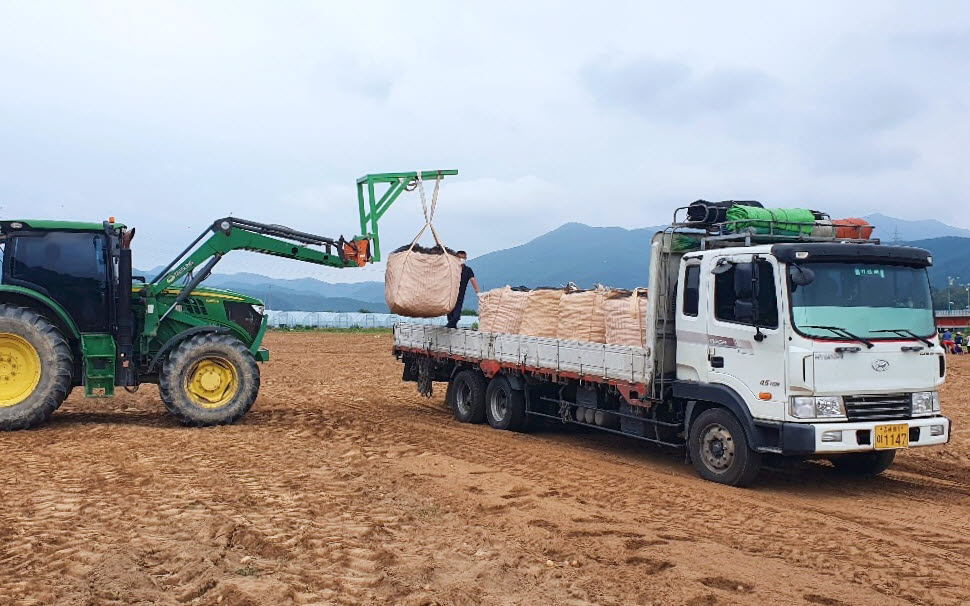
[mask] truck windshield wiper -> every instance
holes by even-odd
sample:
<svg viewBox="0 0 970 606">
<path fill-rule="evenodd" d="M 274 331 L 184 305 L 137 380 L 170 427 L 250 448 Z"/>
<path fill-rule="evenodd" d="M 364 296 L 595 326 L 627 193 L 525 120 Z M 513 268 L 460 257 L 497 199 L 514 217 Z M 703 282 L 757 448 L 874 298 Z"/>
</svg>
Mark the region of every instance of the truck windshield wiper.
<svg viewBox="0 0 970 606">
<path fill-rule="evenodd" d="M 869 332 L 878 333 L 893 333 L 902 336 L 908 336 L 925 344 L 929 347 L 933 347 L 933 343 L 927 339 L 918 335 L 907 329 L 885 329 L 881 330 L 874 330 Z"/>
<path fill-rule="evenodd" d="M 874 346 L 872 342 L 856 335 L 843 328 L 835 326 L 804 325 L 804 328 L 812 328 L 828 330 L 842 337 L 846 337 L 864 344 L 869 349 L 873 348 Z"/>
</svg>

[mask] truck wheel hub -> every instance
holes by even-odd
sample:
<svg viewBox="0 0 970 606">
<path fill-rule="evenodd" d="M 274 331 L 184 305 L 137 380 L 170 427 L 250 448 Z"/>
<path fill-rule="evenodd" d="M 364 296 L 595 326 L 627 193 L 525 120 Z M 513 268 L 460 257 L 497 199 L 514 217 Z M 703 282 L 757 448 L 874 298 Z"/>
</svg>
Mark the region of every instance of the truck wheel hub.
<svg viewBox="0 0 970 606">
<path fill-rule="evenodd" d="M 732 465 L 735 455 L 735 451 L 733 439 L 729 431 L 719 424 L 713 424 L 705 429 L 701 441 L 701 457 L 704 465 L 713 472 L 722 472 Z"/>
<path fill-rule="evenodd" d="M 14 406 L 25 400 L 34 390 L 40 381 L 41 366 L 38 353 L 30 343 L 18 335 L 7 333 L 0 333 L 0 407 Z"/>
</svg>

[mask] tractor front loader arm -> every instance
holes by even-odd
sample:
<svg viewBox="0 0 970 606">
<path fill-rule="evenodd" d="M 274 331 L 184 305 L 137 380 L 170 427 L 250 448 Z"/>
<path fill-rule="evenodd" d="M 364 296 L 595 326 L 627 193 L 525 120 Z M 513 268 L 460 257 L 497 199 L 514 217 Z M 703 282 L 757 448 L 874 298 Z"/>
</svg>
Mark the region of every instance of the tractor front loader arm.
<svg viewBox="0 0 970 606">
<path fill-rule="evenodd" d="M 266 224 L 228 217 L 216 221 L 150 282 L 144 289 L 146 312 L 143 336 L 149 338 L 156 336 L 159 323 L 203 281 L 209 276 L 213 268 L 226 253 L 236 250 L 244 250 L 337 268 L 364 266 L 369 260 L 369 238 L 361 236 L 351 240 L 327 238 L 278 225 Z M 163 310 L 158 304 L 158 296 L 167 289 L 171 289 L 180 280 L 191 273 L 191 278 L 181 287 L 175 300 Z M 309 247 L 322 246 L 324 250 Z"/>
</svg>

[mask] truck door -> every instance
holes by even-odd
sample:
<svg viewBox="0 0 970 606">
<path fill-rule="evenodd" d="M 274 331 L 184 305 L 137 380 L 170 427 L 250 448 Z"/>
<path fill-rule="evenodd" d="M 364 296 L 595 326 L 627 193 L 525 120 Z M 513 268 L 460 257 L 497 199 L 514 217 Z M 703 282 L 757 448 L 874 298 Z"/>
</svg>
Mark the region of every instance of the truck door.
<svg viewBox="0 0 970 606">
<path fill-rule="evenodd" d="M 722 384 L 732 389 L 745 399 L 754 418 L 783 420 L 786 403 L 785 358 L 787 349 L 780 321 L 779 304 L 781 293 L 778 267 L 773 258 L 760 255 L 742 254 L 712 259 L 706 278 L 708 334 L 709 382 Z"/>
</svg>

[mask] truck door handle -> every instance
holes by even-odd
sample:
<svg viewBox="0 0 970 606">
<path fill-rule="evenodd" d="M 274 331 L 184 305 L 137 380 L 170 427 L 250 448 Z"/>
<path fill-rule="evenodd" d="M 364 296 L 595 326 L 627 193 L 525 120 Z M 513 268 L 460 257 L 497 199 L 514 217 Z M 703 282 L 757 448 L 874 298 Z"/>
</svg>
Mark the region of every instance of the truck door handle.
<svg viewBox="0 0 970 606">
<path fill-rule="evenodd" d="M 711 368 L 724 368 L 724 361 L 723 357 L 717 356 L 710 358 Z"/>
</svg>

